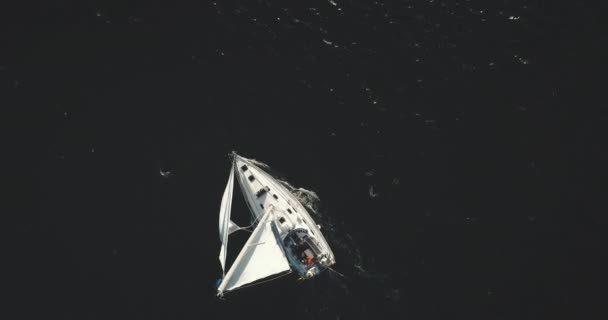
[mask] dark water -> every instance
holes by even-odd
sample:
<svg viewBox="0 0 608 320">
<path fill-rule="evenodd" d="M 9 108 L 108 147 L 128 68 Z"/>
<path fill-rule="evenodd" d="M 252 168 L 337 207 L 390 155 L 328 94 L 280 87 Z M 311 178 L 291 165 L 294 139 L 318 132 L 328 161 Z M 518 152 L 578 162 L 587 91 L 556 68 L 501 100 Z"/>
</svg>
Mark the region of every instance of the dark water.
<svg viewBox="0 0 608 320">
<path fill-rule="evenodd" d="M 9 243 L 9 319 L 241 319 L 245 318 L 288 319 L 603 319 L 600 306 L 605 300 L 606 182 L 605 99 L 602 94 L 607 42 L 601 7 L 581 1 L 335 1 L 289 3 L 274 1 L 173 2 L 127 1 L 111 4 L 100 1 L 46 1 L 3 10 L 0 62 L 1 104 L 13 114 L 5 119 L 18 131 L 9 137 L 5 157 L 15 161 L 5 171 L 18 177 L 9 183 L 16 194 Z M 295 185 L 314 190 L 321 198 L 318 218 L 334 250 L 342 277 L 329 273 L 302 284 L 289 277 L 230 295 L 225 302 L 215 298 L 213 284 L 221 272 L 218 259 L 217 213 L 229 166 L 227 155 L 232 150 L 267 163 Z"/>
</svg>

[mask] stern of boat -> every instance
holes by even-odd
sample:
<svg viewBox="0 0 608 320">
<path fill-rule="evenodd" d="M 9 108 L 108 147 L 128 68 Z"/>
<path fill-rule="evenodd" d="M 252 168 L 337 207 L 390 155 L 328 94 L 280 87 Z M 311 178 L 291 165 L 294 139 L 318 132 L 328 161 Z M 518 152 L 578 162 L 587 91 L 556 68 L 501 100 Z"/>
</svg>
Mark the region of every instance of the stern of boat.
<svg viewBox="0 0 608 320">
<path fill-rule="evenodd" d="M 331 267 L 334 263 L 329 253 L 324 251 L 321 246 L 315 238 L 309 234 L 308 230 L 301 228 L 292 230 L 284 239 L 283 244 L 289 261 L 294 269 L 302 278 L 307 279 L 312 278 L 318 275 L 323 271 Z"/>
</svg>

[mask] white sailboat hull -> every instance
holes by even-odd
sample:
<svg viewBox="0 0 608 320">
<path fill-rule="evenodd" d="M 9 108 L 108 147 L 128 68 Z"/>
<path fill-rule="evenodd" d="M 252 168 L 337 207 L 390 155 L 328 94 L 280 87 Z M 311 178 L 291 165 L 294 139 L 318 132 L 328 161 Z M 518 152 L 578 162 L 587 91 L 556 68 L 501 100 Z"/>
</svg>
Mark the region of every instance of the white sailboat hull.
<svg viewBox="0 0 608 320">
<path fill-rule="evenodd" d="M 275 246 L 279 246 L 282 257 L 276 256 L 277 265 L 282 264 L 284 259 L 288 264 L 290 269 L 298 274 L 303 278 L 312 278 L 331 266 L 335 263 L 334 254 L 322 234 L 319 227 L 314 221 L 305 207 L 282 183 L 271 176 L 253 161 L 233 153 L 233 170 L 235 178 L 238 182 L 252 215 L 252 219 L 256 222 L 258 227 L 264 223 L 264 227 L 272 226 L 272 234 L 276 239 Z M 231 290 L 224 286 L 217 289 L 219 295 Z M 235 272 L 230 270 L 223 284 L 229 282 L 227 278 Z M 242 253 L 249 249 L 244 247 Z M 242 265 L 235 268 L 244 268 Z"/>
</svg>

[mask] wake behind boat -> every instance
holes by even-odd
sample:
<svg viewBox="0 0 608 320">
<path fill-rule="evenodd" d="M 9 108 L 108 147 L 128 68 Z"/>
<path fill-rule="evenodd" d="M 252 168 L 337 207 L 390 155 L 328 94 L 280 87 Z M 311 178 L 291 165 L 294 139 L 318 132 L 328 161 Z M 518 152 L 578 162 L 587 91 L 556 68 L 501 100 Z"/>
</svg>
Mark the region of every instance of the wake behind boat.
<svg viewBox="0 0 608 320">
<path fill-rule="evenodd" d="M 304 279 L 312 278 L 335 264 L 335 258 L 327 242 L 320 231 L 320 226 L 315 223 L 304 206 L 284 185 L 262 169 L 255 161 L 240 156 L 232 152 L 232 164 L 227 185 L 222 198 L 219 218 L 219 233 L 221 242 L 220 261 L 224 273 L 217 289 L 218 296 L 222 296 L 227 292 L 258 283 L 263 279 L 270 281 L 272 277 L 294 272 Z M 226 263 L 228 236 L 232 233 L 242 229 L 230 219 L 235 177 L 238 182 L 251 213 L 254 230 L 228 271 L 226 272 Z"/>
</svg>

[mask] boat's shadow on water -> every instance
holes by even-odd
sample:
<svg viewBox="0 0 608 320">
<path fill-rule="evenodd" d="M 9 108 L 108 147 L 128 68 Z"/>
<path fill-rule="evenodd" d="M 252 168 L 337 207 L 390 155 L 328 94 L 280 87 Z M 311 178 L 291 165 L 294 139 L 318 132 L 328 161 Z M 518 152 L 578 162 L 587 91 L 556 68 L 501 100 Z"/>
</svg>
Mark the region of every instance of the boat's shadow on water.
<svg viewBox="0 0 608 320">
<path fill-rule="evenodd" d="M 396 310 L 400 299 L 399 290 L 390 285 L 392 279 L 388 273 L 378 269 L 371 253 L 362 251 L 357 242 L 346 229 L 345 224 L 337 222 L 332 216 L 319 210 L 311 210 L 315 218 L 326 232 L 323 233 L 333 249 L 337 262 L 333 270 L 327 270 L 322 276 L 312 281 L 305 291 L 310 297 L 310 302 L 314 302 L 316 307 L 311 309 L 310 319 L 316 319 L 323 318 L 334 319 L 338 317 L 343 319 L 363 317 L 388 316 L 394 315 L 391 310 Z"/>
<path fill-rule="evenodd" d="M 304 319 L 331 319 L 368 318 L 380 316 L 394 316 L 400 302 L 400 290 L 392 286 L 388 272 L 384 272 L 377 267 L 373 257 L 373 253 L 363 251 L 353 236 L 349 233 L 347 225 L 343 221 L 339 221 L 330 212 L 326 212 L 321 206 L 321 201 L 316 193 L 302 188 L 292 188 L 292 192 L 307 208 L 315 220 L 319 224 L 326 239 L 333 250 L 337 263 L 331 270 L 326 270 L 323 275 L 310 281 L 304 281 L 299 288 L 295 288 L 304 298 L 300 299 L 300 308 L 308 310 Z"/>
</svg>

